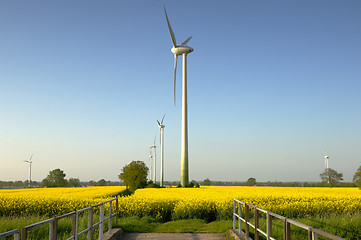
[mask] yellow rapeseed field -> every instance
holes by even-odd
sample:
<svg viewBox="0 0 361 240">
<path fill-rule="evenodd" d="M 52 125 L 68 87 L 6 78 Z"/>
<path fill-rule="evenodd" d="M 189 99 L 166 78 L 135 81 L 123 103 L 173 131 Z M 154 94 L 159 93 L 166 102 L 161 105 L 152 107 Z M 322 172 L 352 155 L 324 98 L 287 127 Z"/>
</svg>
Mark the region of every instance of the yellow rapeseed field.
<svg viewBox="0 0 361 240">
<path fill-rule="evenodd" d="M 264 209 L 289 217 L 303 217 L 309 215 L 322 215 L 343 213 L 350 214 L 361 212 L 361 191 L 356 188 L 317 188 L 295 187 L 203 187 L 199 188 L 176 188 L 154 189 L 138 189 L 134 195 L 121 198 L 119 204 L 120 214 L 126 216 L 150 216 L 164 220 L 171 219 L 200 218 L 210 220 L 231 218 L 233 209 L 233 199 L 236 198 L 240 200 L 257 206 Z"/>
<path fill-rule="evenodd" d="M 131 196 L 119 198 L 119 211 L 121 216 L 149 216 L 163 220 L 197 218 L 205 219 L 209 221 L 216 219 L 228 219 L 232 217 L 233 199 L 235 198 L 273 212 L 292 218 L 317 215 L 338 214 L 352 214 L 361 212 L 361 190 L 354 188 L 317 188 L 295 187 L 202 187 L 198 188 L 183 188 L 139 189 Z M 84 188 L 60 188 L 34 189 L 0 190 L 0 216 L 24 215 L 29 214 L 49 215 L 62 214 L 87 207 L 101 202 L 110 199 L 126 188 L 124 187 L 88 187 Z"/>
<path fill-rule="evenodd" d="M 94 187 L 72 188 L 45 188 L 23 189 L 8 189 L 10 190 L 0 189 L 0 216 L 27 215 L 31 214 L 44 215 L 49 215 L 62 214 L 85 208 L 110 199 L 125 189 L 125 187 L 119 186 L 109 186 L 107 187 Z"/>
</svg>

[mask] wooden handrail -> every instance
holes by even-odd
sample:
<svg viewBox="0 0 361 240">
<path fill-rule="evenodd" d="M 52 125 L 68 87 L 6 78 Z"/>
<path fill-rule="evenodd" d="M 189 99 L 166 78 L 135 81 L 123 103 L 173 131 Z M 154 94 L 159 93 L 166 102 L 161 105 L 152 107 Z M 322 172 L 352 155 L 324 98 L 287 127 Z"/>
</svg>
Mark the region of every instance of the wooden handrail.
<svg viewBox="0 0 361 240">
<path fill-rule="evenodd" d="M 118 198 L 114 198 L 92 206 L 72 212 L 64 214 L 59 216 L 26 226 L 20 229 L 13 230 L 0 234 L 0 238 L 8 237 L 13 235 L 15 240 L 27 240 L 27 230 L 44 225 L 49 223 L 49 240 L 57 240 L 58 220 L 67 217 L 72 216 L 72 237 L 68 238 L 76 240 L 81 234 L 87 233 L 87 238 L 92 240 L 93 228 L 99 225 L 99 239 L 103 239 L 104 226 L 104 222 L 108 219 L 108 232 L 111 233 L 112 229 L 112 222 L 111 218 L 115 216 L 116 218 L 116 225 L 118 225 Z M 78 232 L 79 222 L 79 214 L 86 211 L 89 211 L 88 216 L 88 227 L 82 231 Z M 94 224 L 93 223 L 93 216 L 94 208 L 99 206 L 101 207 L 100 214 L 100 221 Z M 109 216 L 105 217 L 105 204 L 109 202 Z M 112 204 L 115 200 L 116 207 L 116 212 L 113 212 L 113 208 Z"/>
<path fill-rule="evenodd" d="M 304 224 L 277 214 L 268 211 L 248 203 L 243 202 L 237 199 L 234 199 L 233 208 L 233 229 L 236 229 L 236 221 L 238 218 L 239 224 L 239 234 L 242 235 L 241 226 L 242 220 L 245 224 L 245 236 L 247 240 L 249 237 L 249 227 L 252 227 L 255 231 L 254 238 L 257 240 L 259 239 L 259 233 L 263 234 L 268 240 L 272 240 L 276 239 L 272 237 L 272 217 L 278 218 L 284 222 L 283 232 L 283 236 L 285 240 L 290 240 L 291 226 L 292 225 L 299 227 L 308 231 L 308 240 L 316 240 L 318 237 L 318 235 L 325 237 L 332 240 L 347 240 L 345 239 L 309 226 Z M 265 232 L 259 228 L 259 212 L 266 213 L 266 224 L 267 232 Z M 255 224 L 249 223 L 250 214 L 249 208 L 254 208 L 254 218 Z M 245 209 L 245 215 L 242 219 L 241 213 L 241 205 L 243 205 Z M 236 211 L 238 204 L 238 214 Z"/>
</svg>

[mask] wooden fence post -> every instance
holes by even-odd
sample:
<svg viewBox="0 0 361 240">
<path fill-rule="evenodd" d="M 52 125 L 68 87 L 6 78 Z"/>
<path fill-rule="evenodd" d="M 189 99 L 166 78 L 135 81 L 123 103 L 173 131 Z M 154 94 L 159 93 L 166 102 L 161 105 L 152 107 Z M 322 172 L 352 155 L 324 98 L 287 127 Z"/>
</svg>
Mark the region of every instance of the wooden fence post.
<svg viewBox="0 0 361 240">
<path fill-rule="evenodd" d="M 87 236 L 88 240 L 92 240 L 93 223 L 93 208 L 92 206 L 89 210 L 88 217 L 88 226 L 89 230 L 87 234 Z"/>
<path fill-rule="evenodd" d="M 269 213 L 269 211 L 267 211 L 267 240 L 270 240 L 272 236 L 272 217 Z"/>
<path fill-rule="evenodd" d="M 21 240 L 26 240 L 27 238 L 27 230 L 24 226 L 21 230 Z"/>
<path fill-rule="evenodd" d="M 72 234 L 75 240 L 77 239 L 77 231 L 78 233 L 77 229 L 78 227 L 77 223 L 77 219 L 76 212 L 75 212 L 72 217 Z"/>
<path fill-rule="evenodd" d="M 56 240 L 57 238 L 57 229 L 58 219 L 55 217 L 54 217 L 52 222 L 50 222 L 49 231 L 49 239 L 52 240 Z"/>
<path fill-rule="evenodd" d="M 14 240 L 20 240 L 20 232 L 18 232 L 14 234 Z"/>
<path fill-rule="evenodd" d="M 102 203 L 100 211 L 100 218 L 99 233 L 99 240 L 103 240 L 104 224 L 104 203 Z"/>
<path fill-rule="evenodd" d="M 249 219 L 249 207 L 247 203 L 245 205 L 245 229 L 246 239 L 250 238 L 249 237 L 249 223 L 248 225 Z"/>
<path fill-rule="evenodd" d="M 110 234 L 112 231 L 112 201 L 108 202 L 110 203 L 109 210 L 109 214 L 108 229 L 108 233 Z"/>
<path fill-rule="evenodd" d="M 236 202 L 234 199 L 233 206 L 233 229 L 236 229 L 236 215 L 235 217 L 236 209 Z"/>
<path fill-rule="evenodd" d="M 118 202 L 118 198 L 116 198 L 116 225 L 118 228 L 118 217 L 119 213 Z"/>
<path fill-rule="evenodd" d="M 257 208 L 254 208 L 255 213 L 253 214 L 255 214 L 254 219 L 255 217 L 255 227 L 254 232 L 255 230 L 255 234 L 254 236 L 255 240 L 259 240 L 259 234 L 258 230 L 259 226 L 259 212 Z"/>
<path fill-rule="evenodd" d="M 241 236 L 242 231 L 241 228 L 241 221 L 242 223 L 241 218 L 241 205 L 239 201 L 238 203 L 238 208 L 239 222 L 238 221 L 239 225 L 239 235 Z"/>
</svg>

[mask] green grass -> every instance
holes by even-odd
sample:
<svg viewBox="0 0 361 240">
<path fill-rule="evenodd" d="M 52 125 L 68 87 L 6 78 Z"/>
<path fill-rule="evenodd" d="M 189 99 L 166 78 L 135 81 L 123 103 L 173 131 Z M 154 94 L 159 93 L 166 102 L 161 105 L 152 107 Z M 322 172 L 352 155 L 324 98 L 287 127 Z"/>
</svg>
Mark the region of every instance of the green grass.
<svg viewBox="0 0 361 240">
<path fill-rule="evenodd" d="M 135 232 L 149 232 L 180 233 L 225 233 L 229 231 L 232 227 L 232 220 L 224 220 L 216 221 L 208 223 L 206 221 L 199 219 L 194 219 L 171 221 L 163 223 L 159 222 L 153 218 L 149 217 L 140 218 L 138 217 L 127 217 L 119 220 L 119 225 L 124 231 Z"/>
<path fill-rule="evenodd" d="M 119 222 L 118 227 L 121 227 L 124 231 L 149 233 L 147 232 L 188 233 L 227 233 L 233 226 L 232 220 L 220 220 L 207 223 L 205 220 L 197 219 L 193 219 L 162 222 L 150 217 L 127 217 L 125 218 L 119 218 Z M 352 240 L 361 240 L 361 214 L 347 215 L 340 215 L 324 216 L 308 218 L 294 219 L 299 222 L 344 238 Z M 0 217 L 0 233 L 19 228 L 48 219 L 46 217 L 36 216 L 28 216 L 26 217 Z M 68 218 L 59 220 L 59 225 L 58 229 L 59 235 L 58 239 L 65 239 L 71 237 L 71 218 Z M 29 239 L 48 239 L 49 231 L 49 224 L 35 228 L 29 231 Z M 273 219 L 273 236 L 277 239 L 283 239 L 283 222 L 280 220 Z M 291 226 L 291 239 L 307 239 L 307 231 L 292 225 Z M 87 228 L 87 215 L 80 218 L 80 224 L 79 231 L 83 230 Z M 260 218 L 260 228 L 266 232 L 265 218 Z M 98 235 L 98 227 L 94 232 L 94 240 Z M 254 234 L 254 230 L 250 228 L 251 238 Z M 87 239 L 85 234 L 79 239 Z M 319 236 L 319 240 L 326 239 Z M 99 219 L 94 219 L 95 223 Z M 264 239 L 260 234 L 260 239 Z M 244 224 L 242 223 L 243 229 L 244 231 Z M 115 227 L 114 223 L 113 219 L 113 227 Z M 104 227 L 107 227 L 107 222 Z"/>
</svg>

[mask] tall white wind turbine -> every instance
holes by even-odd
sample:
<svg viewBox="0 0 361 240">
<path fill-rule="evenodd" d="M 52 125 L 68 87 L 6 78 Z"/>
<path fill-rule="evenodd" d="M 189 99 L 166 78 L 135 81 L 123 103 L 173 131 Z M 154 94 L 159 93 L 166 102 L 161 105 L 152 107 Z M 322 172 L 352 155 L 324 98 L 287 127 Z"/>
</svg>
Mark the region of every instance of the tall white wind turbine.
<svg viewBox="0 0 361 240">
<path fill-rule="evenodd" d="M 156 136 L 154 139 L 154 142 L 152 146 L 151 145 L 151 149 L 153 149 L 154 156 L 153 161 L 154 165 L 153 166 L 153 181 L 155 185 L 156 181 L 156 146 L 155 144 L 156 140 Z"/>
<path fill-rule="evenodd" d="M 25 160 L 23 161 L 29 163 L 29 181 L 28 185 L 30 188 L 31 184 L 31 170 L 32 160 L 33 154 L 32 154 L 29 160 Z"/>
<path fill-rule="evenodd" d="M 183 42 L 179 45 L 177 45 L 175 36 L 170 24 L 165 7 L 164 5 L 165 14 L 173 46 L 171 50 L 175 57 L 174 72 L 174 105 L 175 103 L 176 76 L 177 62 L 178 56 L 181 55 L 183 56 L 183 73 L 182 96 L 182 129 L 181 152 L 181 184 L 184 188 L 188 184 L 189 180 L 188 157 L 188 122 L 187 111 L 188 113 L 187 106 L 187 54 L 193 52 L 193 48 L 186 45 L 192 37 L 190 37 Z"/>
<path fill-rule="evenodd" d="M 328 166 L 329 155 L 328 157 L 325 153 L 325 166 L 326 172 L 329 167 Z"/>
<path fill-rule="evenodd" d="M 158 126 L 160 129 L 160 133 L 161 151 L 161 169 L 160 182 L 160 186 L 163 187 L 164 175 L 164 131 L 165 125 L 163 125 L 163 122 L 165 115 L 164 115 L 160 123 L 157 119 Z"/>
<path fill-rule="evenodd" d="M 327 180 L 328 184 L 330 183 L 329 174 L 328 176 L 329 168 L 328 164 L 329 156 L 325 154 L 325 171 L 327 174 Z"/>
<path fill-rule="evenodd" d="M 149 163 L 150 170 L 149 175 L 149 177 L 150 181 L 152 178 L 152 163 L 153 165 L 152 160 L 153 156 L 152 155 L 152 147 L 150 147 Z"/>
</svg>

